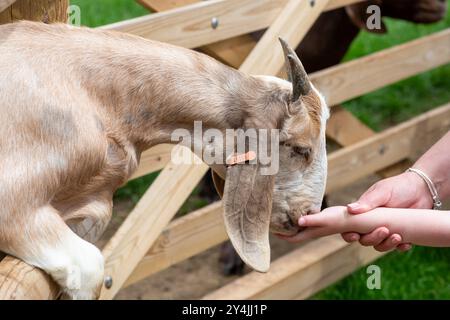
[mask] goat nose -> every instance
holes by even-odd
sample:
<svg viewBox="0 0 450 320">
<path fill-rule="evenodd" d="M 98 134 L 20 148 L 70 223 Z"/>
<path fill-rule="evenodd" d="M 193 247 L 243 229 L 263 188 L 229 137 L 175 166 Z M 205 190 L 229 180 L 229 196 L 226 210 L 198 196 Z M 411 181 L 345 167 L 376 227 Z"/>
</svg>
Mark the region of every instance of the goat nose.
<svg viewBox="0 0 450 320">
<path fill-rule="evenodd" d="M 287 230 L 289 230 L 298 226 L 297 225 L 298 222 L 293 219 L 291 216 L 289 220 L 288 218 L 283 224 L 283 227 Z"/>
</svg>

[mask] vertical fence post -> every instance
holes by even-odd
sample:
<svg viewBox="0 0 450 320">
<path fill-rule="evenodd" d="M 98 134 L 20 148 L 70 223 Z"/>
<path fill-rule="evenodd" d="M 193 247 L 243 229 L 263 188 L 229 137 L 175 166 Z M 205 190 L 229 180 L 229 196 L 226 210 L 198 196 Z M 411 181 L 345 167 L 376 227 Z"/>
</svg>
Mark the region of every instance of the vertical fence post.
<svg viewBox="0 0 450 320">
<path fill-rule="evenodd" d="M 19 20 L 25 20 L 40 21 L 45 23 L 60 22 L 66 22 L 67 18 L 67 9 L 69 5 L 69 0 L 17 0 L 10 6 L 0 13 L 0 24 L 10 23 Z"/>
</svg>

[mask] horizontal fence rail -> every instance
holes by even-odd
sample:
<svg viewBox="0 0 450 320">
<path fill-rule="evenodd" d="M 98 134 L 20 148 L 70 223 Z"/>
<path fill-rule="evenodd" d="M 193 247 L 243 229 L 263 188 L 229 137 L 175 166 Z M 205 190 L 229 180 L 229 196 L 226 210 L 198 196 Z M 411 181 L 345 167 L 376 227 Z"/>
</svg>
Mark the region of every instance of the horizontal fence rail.
<svg viewBox="0 0 450 320">
<path fill-rule="evenodd" d="M 326 97 L 328 104 L 332 106 L 349 100 L 415 75 L 446 64 L 450 62 L 450 28 L 443 31 L 400 45 L 345 63 L 311 74 L 310 78 L 315 85 Z M 155 147 L 157 151 L 153 149 L 144 152 L 138 172 L 132 177 L 135 178 L 160 169 L 168 162 L 172 145 L 162 145 Z M 158 161 L 154 161 L 158 156 L 157 150 L 161 156 Z"/>
<path fill-rule="evenodd" d="M 111 288 L 102 290 L 100 299 L 111 299 L 123 287 L 134 283 L 210 248 L 227 239 L 222 219 L 222 206 L 220 201 L 172 221 L 174 216 L 208 168 L 205 164 L 195 165 L 176 165 L 170 162 L 171 152 L 183 147 L 170 145 L 159 145 L 143 153 L 140 165 L 131 180 L 162 169 L 160 174 L 103 250 L 106 262 L 105 273 L 114 280 Z M 101 27 L 103 29 L 120 31 L 189 48 L 211 45 L 203 51 L 213 53 L 218 41 L 244 35 L 257 30 L 269 28 L 258 43 L 247 43 L 248 54 L 239 58 L 240 70 L 250 74 L 279 74 L 284 59 L 276 37 L 283 36 L 293 47 L 298 44 L 321 12 L 360 2 L 362 0 L 317 0 L 314 7 L 309 6 L 309 1 L 277 0 L 210 0 Z M 312 241 L 273 262 L 268 274 L 251 273 L 207 295 L 205 299 L 256 299 L 305 298 L 382 255 L 372 249 L 347 244 L 336 235 Z M 443 31 L 311 74 L 311 80 L 332 106 L 365 94 L 401 80 L 450 62 L 450 28 Z M 415 158 L 450 129 L 450 103 L 380 133 L 375 134 L 369 130 L 356 140 L 366 139 L 360 142 L 344 143 L 344 148 L 330 154 L 327 192 L 333 192 L 377 171 L 393 165 L 403 160 Z M 58 288 L 45 273 L 7 255 L 0 263 L 0 298 L 55 299 L 59 294 Z M 220 22 L 216 29 L 212 29 L 211 20 L 215 16 Z M 342 117 L 352 116 L 344 111 L 340 113 Z M 274 53 L 268 58 L 267 50 Z"/>
<path fill-rule="evenodd" d="M 383 255 L 372 248 L 363 247 L 357 243 L 347 244 L 339 236 L 335 235 L 310 242 L 272 262 L 270 272 L 264 275 L 253 272 L 203 297 L 207 300 L 246 299 L 303 299 L 308 297 L 354 271 L 360 267 L 367 264 Z"/>
<path fill-rule="evenodd" d="M 159 211 L 157 205 L 146 206 L 145 210 L 139 204 L 146 204 L 156 200 L 157 195 L 151 192 L 153 186 L 165 185 L 167 168 L 172 166 L 169 163 L 143 197 L 136 208 L 122 225 L 108 243 L 104 251 L 106 275 L 114 279 L 112 287 L 108 288 L 104 286 L 100 296 L 101 299 L 111 299 L 120 289 L 161 233 L 166 225 L 180 207 L 195 186 L 191 184 L 183 193 L 186 197 L 167 197 L 159 198 L 159 207 L 167 206 L 170 210 Z M 264 43 L 268 41 L 278 43 L 278 36 L 282 36 L 294 46 L 300 42 L 302 37 L 316 20 L 308 18 L 302 19 L 294 24 L 287 24 L 286 21 L 293 21 L 301 8 L 303 17 L 317 17 L 329 1 L 325 0 L 317 0 L 313 6 L 305 6 L 306 0 L 289 0 L 285 6 L 293 10 L 282 10 L 261 40 Z M 253 63 L 258 57 L 262 58 L 268 54 L 264 45 L 256 47 L 245 61 L 240 70 L 252 74 L 267 74 L 280 69 L 284 62 L 282 50 L 278 44 L 274 50 L 274 56 L 270 64 L 262 63 Z M 207 169 L 206 164 L 201 166 L 195 165 L 180 165 L 174 167 L 170 177 L 178 176 L 178 191 L 181 183 L 188 183 L 180 178 L 185 171 L 189 171 L 197 177 L 196 184 Z M 146 216 L 152 216 L 156 222 L 166 221 L 165 225 L 152 223 Z M 143 222 L 138 228 L 133 225 L 138 221 Z M 299 36 L 295 35 L 294 28 L 299 32 Z M 128 243 L 132 240 L 133 248 Z M 242 7 L 238 7 L 234 10 L 238 10 Z M 173 211 L 176 206 L 177 210 Z"/>
<path fill-rule="evenodd" d="M 404 159 L 417 156 L 429 147 L 450 129 L 450 104 L 447 104 L 373 136 L 365 140 L 332 153 L 329 157 L 329 171 L 327 185 L 327 193 L 335 191 L 377 171 Z M 222 204 L 218 202 L 206 207 L 174 221 L 165 229 L 163 233 L 139 264 L 125 284 L 127 286 L 183 260 L 212 247 L 224 241 L 228 238 L 225 232 L 222 219 Z"/>
<path fill-rule="evenodd" d="M 212 0 L 205 1 L 159 13 L 153 14 L 108 25 L 100 28 L 130 33 L 150 39 L 169 43 L 189 48 L 194 48 L 255 31 L 266 28 L 271 25 L 288 2 L 288 0 Z M 334 0 L 329 2 L 325 10 L 329 10 L 353 3 L 360 2 L 362 0 Z M 214 16 L 219 18 L 219 27 L 214 30 L 211 26 L 211 20 Z"/>
<path fill-rule="evenodd" d="M 382 255 L 371 248 L 365 248 L 356 243 L 351 245 L 343 241 L 340 236 L 336 235 L 315 240 L 278 259 L 272 263 L 269 273 L 265 275 L 253 272 L 205 296 L 204 299 L 299 299 L 308 297 Z M 450 103 L 385 131 L 361 142 L 333 153 L 329 158 L 331 173 L 327 182 L 332 185 L 327 190 L 350 183 L 404 157 L 415 156 L 419 155 L 450 130 Z M 381 146 L 385 147 L 391 151 L 374 154 Z M 361 169 L 361 173 L 343 178 L 351 171 L 356 173 Z M 348 170 L 351 165 L 352 169 Z"/>
</svg>

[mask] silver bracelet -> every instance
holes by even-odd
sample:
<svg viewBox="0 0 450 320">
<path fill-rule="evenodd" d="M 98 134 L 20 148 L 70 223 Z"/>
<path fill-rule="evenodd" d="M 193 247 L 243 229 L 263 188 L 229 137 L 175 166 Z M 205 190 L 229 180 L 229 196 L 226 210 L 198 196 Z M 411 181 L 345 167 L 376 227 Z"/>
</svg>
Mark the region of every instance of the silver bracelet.
<svg viewBox="0 0 450 320">
<path fill-rule="evenodd" d="M 427 174 L 422 171 L 418 169 L 413 168 L 409 168 L 408 170 L 407 168 L 407 172 L 413 172 L 420 176 L 425 182 L 431 194 L 433 202 L 433 208 L 434 210 L 438 210 L 442 207 L 442 203 L 440 199 L 436 188 L 434 184 Z"/>
</svg>

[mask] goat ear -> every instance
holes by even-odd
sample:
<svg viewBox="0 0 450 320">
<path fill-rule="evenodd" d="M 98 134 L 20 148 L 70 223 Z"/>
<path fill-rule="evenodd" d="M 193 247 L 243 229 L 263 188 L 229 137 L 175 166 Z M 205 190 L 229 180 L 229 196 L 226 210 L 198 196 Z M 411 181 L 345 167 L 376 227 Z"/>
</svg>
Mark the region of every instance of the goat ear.
<svg viewBox="0 0 450 320">
<path fill-rule="evenodd" d="M 225 181 L 217 172 L 212 169 L 211 168 L 212 181 L 213 179 L 214 186 L 217 192 L 221 199 L 223 198 L 225 185 Z"/>
<path fill-rule="evenodd" d="M 223 199 L 224 207 L 224 217 L 226 230 L 231 241 L 237 252 L 244 262 L 257 271 L 262 272 L 267 272 L 270 266 L 270 256 L 269 229 L 272 206 L 272 196 L 273 194 L 275 175 L 262 175 L 260 171 L 261 169 L 259 164 L 238 164 L 227 168 Z"/>
<path fill-rule="evenodd" d="M 368 6 L 372 4 L 380 6 L 382 1 L 376 0 L 374 1 L 369 1 L 369 3 L 365 2 L 346 6 L 345 9 L 348 16 L 354 25 L 355 25 L 360 29 L 365 30 L 372 33 L 383 34 L 387 33 L 387 27 L 381 19 L 381 25 L 379 29 L 369 29 L 367 25 L 367 20 L 369 16 L 367 12 Z"/>
<path fill-rule="evenodd" d="M 297 102 L 302 95 L 308 95 L 312 87 L 306 72 L 295 51 L 290 47 L 286 41 L 281 38 L 279 38 L 283 51 L 285 55 L 285 63 L 288 79 L 292 82 L 293 90 L 292 102 Z"/>
</svg>

